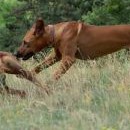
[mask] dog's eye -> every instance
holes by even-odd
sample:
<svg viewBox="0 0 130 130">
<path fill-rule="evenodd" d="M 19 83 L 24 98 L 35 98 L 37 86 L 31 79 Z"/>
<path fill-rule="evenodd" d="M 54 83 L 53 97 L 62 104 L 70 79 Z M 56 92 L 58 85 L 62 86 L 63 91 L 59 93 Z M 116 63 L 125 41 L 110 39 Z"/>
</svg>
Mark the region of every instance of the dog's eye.
<svg viewBox="0 0 130 130">
<path fill-rule="evenodd" d="M 33 35 L 34 36 L 36 36 L 36 32 L 34 30 Z"/>
<path fill-rule="evenodd" d="M 25 41 L 24 39 L 23 43 L 24 47 L 30 48 L 28 47 L 30 47 L 30 43 Z"/>
<path fill-rule="evenodd" d="M 24 40 L 23 43 L 25 45 L 28 43 Z"/>
<path fill-rule="evenodd" d="M 23 41 L 24 45 L 27 45 L 31 43 L 32 42 L 29 42 Z"/>
</svg>

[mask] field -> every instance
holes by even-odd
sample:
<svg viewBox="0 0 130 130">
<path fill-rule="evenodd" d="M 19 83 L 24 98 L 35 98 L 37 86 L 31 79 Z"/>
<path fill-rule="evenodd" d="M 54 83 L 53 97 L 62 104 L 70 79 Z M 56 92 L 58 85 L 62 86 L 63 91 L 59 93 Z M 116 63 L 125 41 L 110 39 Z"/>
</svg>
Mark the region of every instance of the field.
<svg viewBox="0 0 130 130">
<path fill-rule="evenodd" d="M 0 130 L 130 130 L 130 64 L 128 55 L 123 51 L 122 51 L 117 54 L 112 54 L 94 61 L 82 61 L 78 60 L 64 76 L 57 82 L 52 79 L 52 76 L 59 64 L 57 64 L 43 71 L 37 76 L 41 81 L 47 83 L 50 88 L 54 92 L 49 96 L 45 95 L 35 86 L 29 82 L 25 80 L 19 79 L 11 75 L 7 75 L 7 82 L 11 87 L 16 88 L 25 89 L 28 95 L 26 98 L 22 99 L 16 96 L 0 95 Z M 26 62 L 26 65 L 29 69 L 34 64 L 31 60 L 30 62 Z"/>
</svg>

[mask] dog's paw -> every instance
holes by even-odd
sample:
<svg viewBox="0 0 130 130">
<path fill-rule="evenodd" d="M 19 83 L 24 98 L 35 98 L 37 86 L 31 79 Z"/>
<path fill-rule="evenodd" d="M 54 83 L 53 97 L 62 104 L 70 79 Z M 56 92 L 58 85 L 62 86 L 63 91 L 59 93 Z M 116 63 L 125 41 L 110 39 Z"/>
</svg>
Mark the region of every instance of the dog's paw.
<svg viewBox="0 0 130 130">
<path fill-rule="evenodd" d="M 37 74 L 40 72 L 41 72 L 42 68 L 41 70 L 41 67 L 38 66 L 31 70 L 32 73 Z"/>
<path fill-rule="evenodd" d="M 61 77 L 61 73 L 57 71 L 57 72 L 54 73 L 54 79 L 57 80 Z"/>
<path fill-rule="evenodd" d="M 20 75 L 16 75 L 17 78 L 22 78 L 24 77 Z"/>
<path fill-rule="evenodd" d="M 33 69 L 29 72 L 31 72 L 31 74 L 35 76 L 37 74 L 35 69 Z"/>
</svg>

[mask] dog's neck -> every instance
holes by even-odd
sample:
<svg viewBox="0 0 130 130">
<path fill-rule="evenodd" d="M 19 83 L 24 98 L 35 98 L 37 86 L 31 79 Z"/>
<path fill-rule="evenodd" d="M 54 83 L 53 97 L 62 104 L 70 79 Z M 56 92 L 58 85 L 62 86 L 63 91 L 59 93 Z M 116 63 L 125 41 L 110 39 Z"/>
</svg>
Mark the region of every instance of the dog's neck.
<svg viewBox="0 0 130 130">
<path fill-rule="evenodd" d="M 59 23 L 61 24 L 49 25 L 47 26 L 46 29 L 48 37 L 49 42 L 49 46 L 50 45 L 54 47 L 57 45 L 55 44 L 58 44 L 63 36 L 65 31 L 65 29 L 68 24 L 69 23 Z"/>
</svg>

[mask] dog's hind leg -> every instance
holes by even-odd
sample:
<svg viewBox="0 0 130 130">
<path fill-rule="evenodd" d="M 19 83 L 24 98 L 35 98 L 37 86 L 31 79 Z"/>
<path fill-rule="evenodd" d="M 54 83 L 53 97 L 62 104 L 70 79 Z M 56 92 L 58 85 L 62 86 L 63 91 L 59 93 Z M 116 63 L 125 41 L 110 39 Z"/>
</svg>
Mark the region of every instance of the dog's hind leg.
<svg viewBox="0 0 130 130">
<path fill-rule="evenodd" d="M 48 92 L 47 87 L 45 86 L 41 86 L 43 85 L 39 82 L 41 81 L 38 81 L 36 77 L 31 72 L 24 69 L 15 58 L 9 56 L 5 56 L 7 57 L 4 57 L 3 61 L 2 59 L 4 66 L 5 64 L 5 72 L 12 74 L 14 74 L 19 75 L 19 76 L 28 80 L 35 84 L 37 86 L 43 89 L 44 89 L 44 92 L 45 90 L 47 94 Z"/>
<path fill-rule="evenodd" d="M 4 94 L 7 93 L 5 94 L 17 95 L 21 97 L 21 98 L 26 96 L 26 95 L 25 91 L 21 90 L 13 89 L 14 88 L 9 88 L 6 83 L 6 75 L 4 74 L 0 74 L 0 93 Z"/>
<path fill-rule="evenodd" d="M 5 86 L 2 88 L 0 88 L 0 93 L 5 94 L 6 93 L 12 95 L 17 95 L 21 97 L 22 98 L 26 96 L 26 92 L 24 90 L 20 90 L 7 87 L 9 86 Z"/>
</svg>

